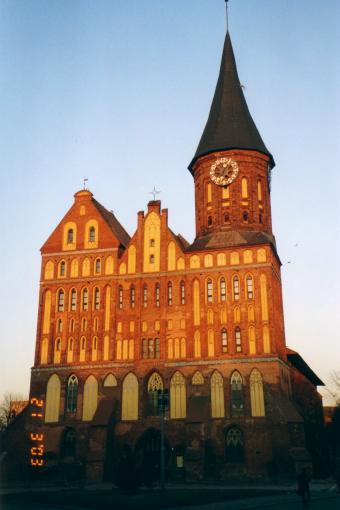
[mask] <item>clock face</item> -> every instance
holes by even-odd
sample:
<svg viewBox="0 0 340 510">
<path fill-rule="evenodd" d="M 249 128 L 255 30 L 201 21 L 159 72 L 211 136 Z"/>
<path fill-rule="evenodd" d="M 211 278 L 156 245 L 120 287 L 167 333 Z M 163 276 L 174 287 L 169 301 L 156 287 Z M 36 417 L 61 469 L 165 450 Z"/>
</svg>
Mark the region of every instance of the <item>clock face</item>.
<svg viewBox="0 0 340 510">
<path fill-rule="evenodd" d="M 219 158 L 211 165 L 210 172 L 211 181 L 220 186 L 226 186 L 232 183 L 236 178 L 238 174 L 238 167 L 237 163 L 232 158 Z"/>
</svg>

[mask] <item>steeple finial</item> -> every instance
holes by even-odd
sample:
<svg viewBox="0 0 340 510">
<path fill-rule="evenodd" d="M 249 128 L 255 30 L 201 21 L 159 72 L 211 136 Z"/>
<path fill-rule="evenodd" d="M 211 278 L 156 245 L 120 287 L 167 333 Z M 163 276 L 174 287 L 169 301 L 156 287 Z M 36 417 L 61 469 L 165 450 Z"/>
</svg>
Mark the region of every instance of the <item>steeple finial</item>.
<svg viewBox="0 0 340 510">
<path fill-rule="evenodd" d="M 229 30 L 229 25 L 228 27 L 229 23 L 228 10 L 228 0 L 225 0 L 226 4 L 226 21 L 227 33 Z"/>
</svg>

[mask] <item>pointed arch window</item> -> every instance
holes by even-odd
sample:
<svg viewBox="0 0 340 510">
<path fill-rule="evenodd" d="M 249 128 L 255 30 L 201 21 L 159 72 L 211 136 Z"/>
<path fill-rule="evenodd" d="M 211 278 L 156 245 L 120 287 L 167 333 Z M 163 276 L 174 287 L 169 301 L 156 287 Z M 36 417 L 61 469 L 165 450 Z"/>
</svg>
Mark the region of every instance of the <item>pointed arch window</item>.
<svg viewBox="0 0 340 510">
<path fill-rule="evenodd" d="M 142 341 L 142 359 L 147 359 L 148 355 L 148 343 L 147 339 L 143 338 Z"/>
<path fill-rule="evenodd" d="M 59 267 L 59 276 L 61 277 L 65 276 L 66 272 L 66 265 L 65 261 L 61 261 Z"/>
<path fill-rule="evenodd" d="M 181 305 L 184 305 L 185 303 L 185 283 L 186 282 L 182 281 L 180 283 L 180 301 Z"/>
<path fill-rule="evenodd" d="M 64 311 L 65 295 L 63 288 L 58 291 L 57 302 L 57 308 L 58 312 L 60 312 Z"/>
<path fill-rule="evenodd" d="M 97 408 L 98 394 L 98 382 L 96 378 L 91 374 L 87 379 L 84 385 L 83 402 L 83 410 L 82 421 L 91 421 L 94 415 Z"/>
<path fill-rule="evenodd" d="M 227 331 L 224 327 L 221 332 L 221 343 L 222 353 L 227 353 L 228 351 L 228 336 Z"/>
<path fill-rule="evenodd" d="M 172 282 L 168 282 L 168 306 L 171 306 L 173 301 L 173 289 Z"/>
<path fill-rule="evenodd" d="M 249 215 L 247 211 L 244 211 L 242 216 L 243 220 L 244 223 L 248 223 L 249 217 Z"/>
<path fill-rule="evenodd" d="M 243 177 L 241 181 L 241 192 L 243 200 L 248 198 L 248 183 L 247 178 Z"/>
<path fill-rule="evenodd" d="M 131 285 L 130 290 L 130 306 L 131 308 L 135 308 L 135 286 L 133 285 Z"/>
<path fill-rule="evenodd" d="M 89 228 L 89 232 L 88 241 L 91 242 L 95 242 L 96 238 L 96 233 L 95 228 L 96 227 L 92 226 Z"/>
<path fill-rule="evenodd" d="M 239 372 L 235 371 L 232 375 L 230 380 L 231 388 L 231 411 L 233 416 L 238 416 L 242 414 L 244 409 L 243 394 L 243 385 L 242 378 Z"/>
<path fill-rule="evenodd" d="M 99 310 L 100 306 L 100 291 L 98 287 L 95 287 L 94 292 L 94 308 L 95 310 Z"/>
<path fill-rule="evenodd" d="M 123 289 L 120 285 L 118 288 L 118 305 L 119 309 L 122 309 L 123 307 Z"/>
<path fill-rule="evenodd" d="M 213 301 L 213 283 L 211 279 L 208 279 L 206 284 L 207 288 L 206 287 L 207 295 L 207 302 L 210 303 Z"/>
<path fill-rule="evenodd" d="M 87 329 L 87 321 L 85 317 L 83 317 L 81 321 L 81 331 L 86 331 Z"/>
<path fill-rule="evenodd" d="M 45 417 L 45 423 L 51 423 L 59 421 L 60 399 L 61 385 L 59 377 L 54 373 L 49 379 L 47 385 L 46 394 Z"/>
<path fill-rule="evenodd" d="M 63 324 L 62 319 L 59 318 L 57 321 L 57 325 L 56 329 L 57 333 L 62 333 L 63 328 Z"/>
<path fill-rule="evenodd" d="M 122 420 L 138 420 L 138 396 L 139 390 L 137 377 L 132 373 L 130 372 L 125 378 L 123 382 L 122 389 Z"/>
<path fill-rule="evenodd" d="M 75 288 L 74 287 L 71 291 L 70 302 L 70 310 L 72 311 L 76 311 L 77 297 L 77 292 Z"/>
<path fill-rule="evenodd" d="M 183 376 L 180 372 L 175 372 L 171 379 L 170 384 L 170 419 L 180 419 L 186 417 L 186 393 L 185 380 Z"/>
<path fill-rule="evenodd" d="M 85 337 L 81 337 L 80 342 L 80 346 L 79 361 L 82 362 L 86 360 L 86 339 Z"/>
<path fill-rule="evenodd" d="M 72 228 L 70 228 L 69 230 L 68 228 L 67 235 L 67 244 L 73 244 L 74 240 L 74 232 Z"/>
<path fill-rule="evenodd" d="M 235 330 L 235 340 L 236 352 L 242 352 L 241 334 L 241 331 L 239 327 L 238 326 Z"/>
<path fill-rule="evenodd" d="M 250 376 L 250 386 L 251 408 L 251 413 L 253 417 L 261 417 L 265 416 L 264 396 L 263 389 L 263 384 L 262 377 L 260 373 L 257 369 L 253 369 Z"/>
<path fill-rule="evenodd" d="M 146 308 L 148 304 L 148 289 L 146 283 L 143 287 L 143 307 Z"/>
<path fill-rule="evenodd" d="M 244 460 L 244 443 L 243 434 L 241 430 L 237 427 L 232 427 L 227 430 L 226 436 L 226 461 L 232 463 L 242 463 Z"/>
<path fill-rule="evenodd" d="M 211 414 L 212 418 L 221 418 L 225 416 L 224 396 L 223 379 L 221 375 L 218 371 L 215 371 L 212 376 L 210 381 L 211 387 Z"/>
<path fill-rule="evenodd" d="M 226 283 L 225 278 L 222 277 L 220 280 L 220 302 L 225 302 L 226 300 Z"/>
<path fill-rule="evenodd" d="M 248 299 L 253 299 L 254 297 L 254 288 L 253 279 L 251 275 L 248 275 L 246 279 L 247 298 Z"/>
<path fill-rule="evenodd" d="M 239 300 L 240 296 L 240 287 L 239 278 L 238 276 L 234 276 L 233 279 L 233 298 L 235 301 Z"/>
<path fill-rule="evenodd" d="M 67 387 L 66 409 L 68 413 L 75 413 L 77 408 L 78 383 L 78 379 L 77 378 L 74 374 L 69 377 Z"/>
<path fill-rule="evenodd" d="M 147 387 L 148 391 L 148 415 L 155 416 L 158 414 L 158 393 L 163 390 L 164 386 L 163 385 L 163 381 L 161 377 L 158 373 L 154 372 L 149 378 Z"/>
<path fill-rule="evenodd" d="M 155 305 L 158 309 L 160 306 L 160 284 L 158 283 L 156 283 L 155 288 Z"/>
<path fill-rule="evenodd" d="M 86 288 L 84 288 L 82 294 L 82 309 L 85 311 L 89 310 L 88 309 L 88 289 Z"/>
</svg>

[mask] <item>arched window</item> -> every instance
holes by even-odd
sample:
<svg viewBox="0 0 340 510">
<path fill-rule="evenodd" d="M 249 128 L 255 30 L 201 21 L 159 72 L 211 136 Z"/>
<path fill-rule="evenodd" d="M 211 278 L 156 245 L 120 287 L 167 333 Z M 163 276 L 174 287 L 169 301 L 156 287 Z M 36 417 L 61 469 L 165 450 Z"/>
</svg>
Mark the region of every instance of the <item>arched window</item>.
<svg viewBox="0 0 340 510">
<path fill-rule="evenodd" d="M 83 317 L 81 321 L 81 331 L 86 331 L 87 329 L 87 321 L 85 317 Z"/>
<path fill-rule="evenodd" d="M 94 308 L 95 310 L 99 310 L 100 306 L 100 291 L 98 287 L 95 287 L 94 292 Z"/>
<path fill-rule="evenodd" d="M 172 286 L 172 282 L 168 282 L 168 306 L 171 306 L 172 304 L 172 298 L 173 294 L 172 292 L 173 288 Z"/>
<path fill-rule="evenodd" d="M 154 339 L 149 338 L 148 341 L 148 357 L 149 359 L 153 359 L 155 357 L 154 352 L 155 354 L 155 350 Z"/>
<path fill-rule="evenodd" d="M 254 290 L 253 279 L 251 275 L 248 275 L 246 279 L 247 298 L 248 299 L 253 299 L 254 297 Z"/>
<path fill-rule="evenodd" d="M 87 379 L 84 386 L 83 401 L 83 408 L 82 421 L 91 421 L 94 415 L 97 408 L 98 392 L 98 383 L 96 378 L 91 374 Z"/>
<path fill-rule="evenodd" d="M 155 305 L 158 309 L 160 306 L 160 284 L 158 283 L 156 283 L 155 288 Z"/>
<path fill-rule="evenodd" d="M 142 359 L 147 359 L 148 357 L 148 343 L 147 339 L 143 338 L 142 341 Z"/>
<path fill-rule="evenodd" d="M 100 274 L 101 270 L 101 259 L 99 258 L 98 257 L 95 261 L 95 272 L 96 274 Z"/>
<path fill-rule="evenodd" d="M 242 431 L 237 427 L 232 427 L 227 430 L 226 437 L 226 461 L 232 463 L 242 463 L 244 460 L 244 443 Z"/>
<path fill-rule="evenodd" d="M 133 285 L 131 285 L 130 290 L 130 306 L 131 308 L 135 308 L 135 286 Z"/>
<path fill-rule="evenodd" d="M 79 361 L 82 362 L 86 360 L 86 339 L 85 337 L 81 337 L 80 342 L 80 346 Z"/>
<path fill-rule="evenodd" d="M 69 322 L 69 330 L 70 332 L 74 332 L 75 325 L 75 321 L 72 317 Z"/>
<path fill-rule="evenodd" d="M 70 311 L 76 311 L 77 297 L 77 292 L 75 288 L 73 288 L 71 289 L 70 302 Z"/>
<path fill-rule="evenodd" d="M 224 278 L 222 278 L 224 277 L 220 278 L 220 302 L 225 302 L 226 300 L 226 282 Z"/>
<path fill-rule="evenodd" d="M 257 185 L 258 197 L 258 201 L 261 202 L 262 202 L 262 184 L 260 180 L 259 179 Z"/>
<path fill-rule="evenodd" d="M 48 339 L 46 338 L 45 337 L 42 341 L 41 348 L 40 363 L 43 364 L 47 364 L 48 360 Z"/>
<path fill-rule="evenodd" d="M 200 331 L 196 330 L 194 334 L 194 356 L 195 358 L 199 358 L 201 355 L 201 344 L 200 335 Z"/>
<path fill-rule="evenodd" d="M 68 457 L 75 457 L 76 449 L 76 434 L 75 429 L 71 427 L 67 427 L 64 431 L 62 435 L 61 445 L 60 452 L 60 456 L 61 458 Z"/>
<path fill-rule="evenodd" d="M 239 327 L 238 326 L 235 330 L 235 340 L 236 352 L 242 352 L 241 334 L 241 331 Z"/>
<path fill-rule="evenodd" d="M 215 371 L 212 376 L 210 381 L 211 387 L 211 414 L 212 418 L 220 418 L 224 417 L 225 413 L 224 400 L 224 396 L 223 379 L 221 375 L 218 371 Z"/>
<path fill-rule="evenodd" d="M 231 377 L 230 383 L 231 385 L 231 411 L 233 416 L 238 416 L 243 413 L 244 406 L 243 399 L 243 384 L 241 375 L 238 371 L 234 371 Z"/>
<path fill-rule="evenodd" d="M 198 280 L 194 280 L 192 285 L 193 289 L 192 288 L 193 296 L 193 318 L 194 326 L 196 326 L 200 325 L 200 291 L 199 282 Z"/>
<path fill-rule="evenodd" d="M 157 338 L 155 340 L 155 358 L 158 359 L 160 358 L 160 340 L 161 339 Z"/>
<path fill-rule="evenodd" d="M 110 373 L 105 377 L 103 385 L 105 387 L 117 387 L 117 380 L 115 376 L 111 373 Z"/>
<path fill-rule="evenodd" d="M 74 232 L 72 228 L 70 228 L 69 230 L 68 228 L 67 235 L 67 244 L 73 244 L 74 240 Z"/>
<path fill-rule="evenodd" d="M 55 340 L 54 351 L 54 363 L 57 364 L 61 362 L 61 340 L 62 339 L 58 338 Z"/>
<path fill-rule="evenodd" d="M 203 385 L 204 383 L 204 378 L 201 372 L 197 371 L 193 374 L 192 381 L 191 380 L 192 385 Z"/>
<path fill-rule="evenodd" d="M 77 406 L 78 385 L 78 381 L 77 377 L 74 374 L 69 377 L 67 385 L 67 389 L 66 408 L 67 412 L 74 413 L 76 412 Z"/>
<path fill-rule="evenodd" d="M 138 420 L 138 399 L 139 395 L 138 386 L 138 382 L 137 378 L 134 374 L 130 372 L 124 379 L 122 387 L 122 420 Z"/>
<path fill-rule="evenodd" d="M 146 308 L 148 303 L 148 291 L 146 283 L 143 287 L 143 307 Z"/>
<path fill-rule="evenodd" d="M 148 415 L 155 416 L 158 414 L 158 392 L 163 390 L 163 382 L 161 377 L 158 373 L 154 372 L 149 378 L 147 387 L 148 393 Z"/>
<path fill-rule="evenodd" d="M 242 216 L 243 218 L 243 222 L 248 223 L 249 217 L 248 212 L 246 211 L 244 211 Z"/>
<path fill-rule="evenodd" d="M 119 286 L 118 289 L 118 306 L 121 310 L 123 307 L 123 290 L 122 286 Z"/>
<path fill-rule="evenodd" d="M 235 300 L 239 300 L 240 296 L 240 289 L 239 278 L 238 276 L 234 276 L 233 279 L 233 299 Z"/>
<path fill-rule="evenodd" d="M 213 357 L 215 353 L 214 333 L 215 332 L 211 329 L 209 329 L 208 332 L 208 355 L 209 357 Z"/>
<path fill-rule="evenodd" d="M 47 384 L 45 406 L 45 423 L 49 423 L 58 422 L 59 420 L 60 401 L 60 397 L 61 385 L 59 377 L 54 373 L 49 379 Z"/>
<path fill-rule="evenodd" d="M 99 327 L 99 321 L 98 317 L 95 317 L 93 321 L 93 331 L 98 331 Z"/>
<path fill-rule="evenodd" d="M 180 301 L 181 305 L 184 305 L 185 303 L 185 283 L 186 282 L 182 281 L 180 283 Z"/>
<path fill-rule="evenodd" d="M 89 229 L 89 234 L 88 241 L 91 242 L 95 242 L 96 238 L 96 234 L 94 225 L 93 227 L 92 225 Z"/>
<path fill-rule="evenodd" d="M 247 197 L 248 199 L 248 185 L 247 178 L 243 177 L 241 181 L 241 190 L 242 198 L 246 199 Z"/>
<path fill-rule="evenodd" d="M 97 361 L 98 345 L 98 338 L 95 336 L 92 341 L 92 361 Z"/>
<path fill-rule="evenodd" d="M 186 418 L 186 393 L 185 380 L 182 374 L 177 371 L 172 377 L 170 383 L 170 418 L 175 419 Z"/>
<path fill-rule="evenodd" d="M 211 226 L 212 226 L 212 217 L 210 216 L 208 216 L 208 220 L 207 224 L 208 222 L 208 227 Z"/>
<path fill-rule="evenodd" d="M 88 310 L 88 289 L 86 288 L 84 288 L 82 292 L 82 308 L 84 311 Z"/>
<path fill-rule="evenodd" d="M 229 223 L 230 221 L 229 213 L 225 213 L 224 216 L 224 223 Z"/>
<path fill-rule="evenodd" d="M 227 353 L 228 351 L 228 336 L 227 331 L 224 327 L 221 332 L 221 343 L 222 353 Z"/>
<path fill-rule="evenodd" d="M 261 417 L 265 416 L 264 398 L 263 389 L 263 384 L 262 377 L 260 373 L 257 369 L 253 369 L 250 375 L 250 386 L 251 408 L 251 413 L 253 417 Z"/>
<path fill-rule="evenodd" d="M 69 338 L 67 348 L 67 363 L 72 363 L 73 361 L 74 342 L 73 338 Z"/>
<path fill-rule="evenodd" d="M 207 302 L 209 303 L 213 302 L 213 283 L 211 279 L 208 279 L 206 283 L 206 290 Z"/>
<path fill-rule="evenodd" d="M 64 298 L 65 296 L 63 288 L 58 291 L 57 300 L 57 308 L 58 312 L 60 312 L 64 311 Z"/>
</svg>

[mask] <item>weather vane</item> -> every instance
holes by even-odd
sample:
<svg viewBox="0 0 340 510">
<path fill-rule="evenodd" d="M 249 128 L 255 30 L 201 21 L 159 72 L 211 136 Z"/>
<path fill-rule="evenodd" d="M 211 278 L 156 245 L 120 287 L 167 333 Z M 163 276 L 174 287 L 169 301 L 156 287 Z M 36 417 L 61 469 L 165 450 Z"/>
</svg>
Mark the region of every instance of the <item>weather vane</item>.
<svg viewBox="0 0 340 510">
<path fill-rule="evenodd" d="M 159 192 L 161 191 L 156 190 L 155 185 L 153 189 L 151 192 L 148 193 L 153 195 L 153 201 L 157 200 L 156 199 L 156 195 L 161 193 Z"/>
<path fill-rule="evenodd" d="M 84 177 L 83 182 L 83 187 L 84 191 L 86 188 L 86 182 L 88 182 L 88 178 Z"/>
</svg>

